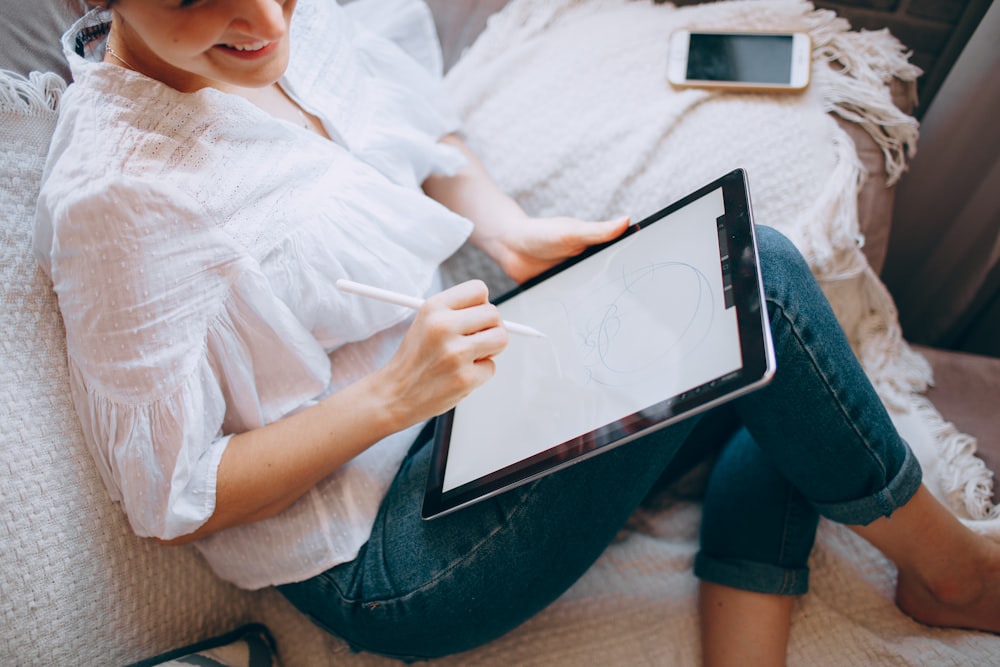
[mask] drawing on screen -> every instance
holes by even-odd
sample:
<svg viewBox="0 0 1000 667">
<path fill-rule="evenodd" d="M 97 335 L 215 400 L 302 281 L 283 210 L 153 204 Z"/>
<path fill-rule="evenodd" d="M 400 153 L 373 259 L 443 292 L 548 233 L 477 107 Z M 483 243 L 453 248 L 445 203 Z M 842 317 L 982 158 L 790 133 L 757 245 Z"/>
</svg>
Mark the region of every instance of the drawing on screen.
<svg viewBox="0 0 1000 667">
<path fill-rule="evenodd" d="M 712 326 L 714 315 L 712 288 L 706 276 L 695 266 L 682 262 L 662 262 L 629 269 L 588 296 L 586 300 L 567 313 L 572 328 L 580 343 L 580 358 L 587 381 L 612 386 L 632 383 L 657 372 L 694 351 L 706 337 Z M 657 334 L 652 346 L 648 340 L 653 331 Z"/>
</svg>

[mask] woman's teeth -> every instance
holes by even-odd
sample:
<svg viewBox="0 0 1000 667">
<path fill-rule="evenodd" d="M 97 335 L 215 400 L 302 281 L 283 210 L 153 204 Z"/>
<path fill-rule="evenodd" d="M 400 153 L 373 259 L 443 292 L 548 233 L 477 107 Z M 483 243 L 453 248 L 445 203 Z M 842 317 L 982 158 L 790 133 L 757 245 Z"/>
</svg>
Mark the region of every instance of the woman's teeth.
<svg viewBox="0 0 1000 667">
<path fill-rule="evenodd" d="M 258 51 L 267 46 L 271 42 L 264 41 L 248 44 L 224 44 L 224 47 L 240 51 Z"/>
</svg>

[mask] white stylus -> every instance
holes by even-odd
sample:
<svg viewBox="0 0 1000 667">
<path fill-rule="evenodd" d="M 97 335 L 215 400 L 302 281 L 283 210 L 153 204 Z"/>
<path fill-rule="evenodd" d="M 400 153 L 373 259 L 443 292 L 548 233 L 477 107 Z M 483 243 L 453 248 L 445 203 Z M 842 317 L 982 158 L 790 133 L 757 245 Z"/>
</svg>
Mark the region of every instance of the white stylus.
<svg viewBox="0 0 1000 667">
<path fill-rule="evenodd" d="M 413 309 L 419 309 L 425 301 L 419 298 L 372 286 L 359 283 L 345 279 L 338 279 L 335 284 L 338 289 L 346 293 L 350 293 Z M 511 333 L 544 338 L 545 334 L 529 326 L 504 320 L 501 324 Z"/>
</svg>

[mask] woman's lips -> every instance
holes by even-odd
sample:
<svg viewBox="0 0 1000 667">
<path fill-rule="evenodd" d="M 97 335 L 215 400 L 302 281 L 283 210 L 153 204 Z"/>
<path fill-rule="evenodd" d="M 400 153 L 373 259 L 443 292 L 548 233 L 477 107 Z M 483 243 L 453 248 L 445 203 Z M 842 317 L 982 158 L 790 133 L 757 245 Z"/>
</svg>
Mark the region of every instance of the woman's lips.
<svg viewBox="0 0 1000 667">
<path fill-rule="evenodd" d="M 214 47 L 233 57 L 246 60 L 252 60 L 268 56 L 276 50 L 280 41 L 273 41 L 269 42 L 261 41 L 241 44 L 218 44 Z"/>
</svg>

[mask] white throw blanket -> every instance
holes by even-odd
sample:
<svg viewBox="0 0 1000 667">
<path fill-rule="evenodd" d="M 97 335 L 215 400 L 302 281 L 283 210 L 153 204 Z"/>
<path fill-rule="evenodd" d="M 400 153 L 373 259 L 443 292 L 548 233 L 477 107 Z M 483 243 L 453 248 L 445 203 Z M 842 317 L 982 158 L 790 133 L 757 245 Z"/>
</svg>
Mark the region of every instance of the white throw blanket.
<svg viewBox="0 0 1000 667">
<path fill-rule="evenodd" d="M 448 75 L 448 84 L 463 118 L 466 137 L 501 186 L 516 197 L 529 212 L 541 215 L 570 214 L 593 220 L 629 213 L 635 220 L 738 166 L 747 169 L 757 223 L 776 227 L 792 239 L 809 261 L 874 385 L 924 467 L 927 486 L 973 527 L 1000 535 L 1000 518 L 991 501 L 992 474 L 975 454 L 975 440 L 948 425 L 922 394 L 932 380 L 929 364 L 902 340 L 892 299 L 863 256 L 858 226 L 857 189 L 865 176 L 851 141 L 827 111 L 861 124 L 883 149 L 890 185 L 898 179 L 917 139 L 917 122 L 894 107 L 886 84 L 894 77 L 911 81 L 919 74 L 896 39 L 887 32 L 850 32 L 847 21 L 797 0 L 737 0 L 678 8 L 628 0 L 515 0 L 491 20 L 485 32 Z M 812 83 L 805 95 L 728 94 L 701 90 L 675 90 L 667 82 L 667 46 L 669 33 L 680 28 L 806 31 L 814 44 Z"/>
</svg>

